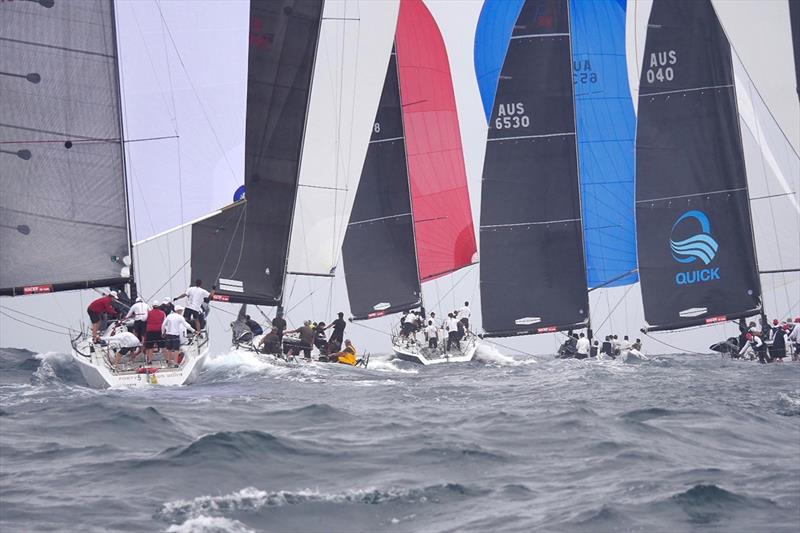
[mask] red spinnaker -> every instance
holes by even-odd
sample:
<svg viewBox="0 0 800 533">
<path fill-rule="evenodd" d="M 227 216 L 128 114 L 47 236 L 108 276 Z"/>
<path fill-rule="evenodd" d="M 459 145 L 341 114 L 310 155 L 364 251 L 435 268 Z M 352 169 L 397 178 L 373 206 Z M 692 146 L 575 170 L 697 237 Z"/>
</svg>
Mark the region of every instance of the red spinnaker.
<svg viewBox="0 0 800 533">
<path fill-rule="evenodd" d="M 443 39 L 435 21 L 422 0 L 401 0 L 396 39 L 397 54 L 407 149 L 408 169 L 411 188 L 420 279 L 425 281 L 450 273 L 474 262 L 477 252 L 457 110 L 448 58 Z"/>
</svg>

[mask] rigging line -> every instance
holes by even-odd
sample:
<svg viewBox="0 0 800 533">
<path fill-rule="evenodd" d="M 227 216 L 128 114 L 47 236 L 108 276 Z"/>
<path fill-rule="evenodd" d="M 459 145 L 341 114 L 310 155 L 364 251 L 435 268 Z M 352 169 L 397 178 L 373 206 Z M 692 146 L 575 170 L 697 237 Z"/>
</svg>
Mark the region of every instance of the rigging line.
<svg viewBox="0 0 800 533">
<path fill-rule="evenodd" d="M 611 317 L 614 312 L 625 299 L 632 288 L 633 288 L 634 284 L 630 284 L 619 300 L 615 305 L 609 312 L 607 316 L 600 325 L 595 328 L 594 327 L 595 331 L 599 331 L 603 326 Z"/>
<path fill-rule="evenodd" d="M 229 255 L 231 250 L 231 248 L 235 239 L 232 238 L 229 242 L 222 260 L 220 264 L 220 268 L 216 276 L 217 281 L 221 277 L 222 271 Z M 232 234 L 235 236 L 242 221 L 242 219 L 245 215 L 247 210 L 246 204 L 245 207 L 239 215 L 237 222 Z M 244 238 L 240 245 L 240 254 L 237 263 L 236 268 L 238 268 L 238 265 L 241 258 L 242 251 L 244 244 Z M 235 268 L 232 274 L 235 275 Z"/>
<path fill-rule="evenodd" d="M 599 289 L 609 285 L 634 273 L 638 271 L 638 267 L 626 272 L 603 283 L 599 285 L 588 289 L 589 293 L 597 289 Z"/>
<path fill-rule="evenodd" d="M 314 289 L 308 294 L 300 300 L 287 310 L 286 310 L 284 314 L 287 314 L 296 308 L 303 302 L 313 295 L 316 291 L 318 289 Z M 312 307 L 312 315 L 313 313 L 313 305 Z M 312 298 L 312 302 L 313 304 L 313 300 Z"/>
<path fill-rule="evenodd" d="M 6 306 L 4 310 L 14 312 L 32 319 L 38 320 L 47 324 L 62 328 L 72 332 L 73 328 L 72 328 L 43 319 L 33 315 L 31 315 L 15 309 L 7 307 Z"/>
<path fill-rule="evenodd" d="M 696 355 L 707 355 L 707 354 L 700 352 L 693 351 L 684 349 L 668 343 L 648 334 L 647 332 L 642 331 L 641 333 L 646 337 L 659 343 L 666 346 L 679 351 L 676 353 L 680 353 Z"/>
<path fill-rule="evenodd" d="M 460 280 L 454 284 L 452 282 L 453 276 L 450 276 L 451 282 L 451 288 L 446 292 L 442 296 L 433 306 L 434 309 L 439 306 L 444 299 L 463 281 L 470 272 L 468 269 L 463 274 Z M 453 299 L 453 307 L 455 310 L 455 299 Z M 438 293 L 438 286 L 437 288 L 437 295 Z"/>
<path fill-rule="evenodd" d="M 146 300 L 150 300 L 157 294 L 179 273 L 183 270 L 190 261 L 190 259 L 187 259 L 180 268 L 173 273 L 167 281 L 166 281 L 148 297 L 147 296 Z"/>
<path fill-rule="evenodd" d="M 194 95 L 199 104 L 205 119 L 214 137 L 221 154 L 230 172 L 231 179 L 238 185 L 235 173 L 228 157 L 227 153 L 223 148 L 221 141 L 214 127 L 207 111 L 202 101 L 186 66 L 164 16 L 161 6 L 160 0 L 155 0 L 159 13 L 180 64 L 185 74 Z"/>
<path fill-rule="evenodd" d="M 10 319 L 15 321 L 43 331 L 47 331 L 61 335 L 65 335 L 69 336 L 69 333 L 65 332 L 58 331 L 47 328 L 30 323 L 7 314 L 2 310 L 0 310 L 0 315 L 4 316 Z"/>
</svg>

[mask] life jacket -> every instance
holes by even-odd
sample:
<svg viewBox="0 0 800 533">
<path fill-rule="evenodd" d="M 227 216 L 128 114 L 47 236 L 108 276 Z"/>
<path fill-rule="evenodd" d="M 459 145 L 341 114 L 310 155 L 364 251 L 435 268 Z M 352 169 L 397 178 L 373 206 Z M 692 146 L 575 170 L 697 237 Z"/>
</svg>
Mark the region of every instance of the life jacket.
<svg viewBox="0 0 800 533">
<path fill-rule="evenodd" d="M 357 360 L 355 347 L 351 343 L 351 346 L 346 348 L 342 351 L 338 357 L 338 362 L 343 364 L 347 364 L 355 366 Z"/>
</svg>

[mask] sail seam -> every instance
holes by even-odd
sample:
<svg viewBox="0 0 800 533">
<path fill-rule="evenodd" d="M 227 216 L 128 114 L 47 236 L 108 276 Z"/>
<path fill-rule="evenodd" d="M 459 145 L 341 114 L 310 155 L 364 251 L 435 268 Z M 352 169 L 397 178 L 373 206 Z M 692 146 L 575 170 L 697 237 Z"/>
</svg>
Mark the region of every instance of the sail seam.
<svg viewBox="0 0 800 533">
<path fill-rule="evenodd" d="M 552 37 L 565 36 L 569 36 L 569 33 L 549 33 L 547 34 L 526 34 L 522 35 L 512 36 L 511 39 L 531 38 L 536 37 Z"/>
<path fill-rule="evenodd" d="M 379 221 L 388 219 L 405 217 L 411 215 L 410 211 L 409 213 L 405 213 L 394 215 L 392 215 L 363 220 L 362 221 L 350 222 L 347 227 L 362 224 Z"/>
<path fill-rule="evenodd" d="M 397 137 L 391 138 L 386 139 L 372 140 L 371 141 L 370 139 L 369 144 L 371 144 L 394 141 L 398 140 L 402 140 L 404 138 L 401 136 Z"/>
<path fill-rule="evenodd" d="M 4 41 L 17 44 L 42 47 L 47 48 L 95 56 L 107 58 L 115 58 L 115 56 L 110 54 L 106 54 L 99 52 L 72 48 L 59 46 L 43 43 L 21 40 L 4 37 L 0 37 L 0 41 Z"/>
<path fill-rule="evenodd" d="M 580 218 L 572 218 L 574 219 L 569 219 L 553 220 L 537 222 L 514 223 L 508 224 L 486 225 L 480 226 L 480 229 L 497 228 L 507 227 L 522 226 L 540 225 L 547 224 L 552 224 L 566 222 L 575 222 L 580 221 Z"/>
<path fill-rule="evenodd" d="M 566 132 L 564 133 L 545 134 L 537 135 L 520 136 L 508 137 L 502 137 L 487 139 L 487 143 L 488 142 L 507 140 L 515 140 L 533 138 L 542 138 L 551 137 L 566 136 L 575 135 L 575 132 Z"/>
<path fill-rule="evenodd" d="M 665 91 L 652 93 L 640 93 L 640 97 L 652 96 L 685 92 L 692 92 L 696 91 L 705 90 L 725 88 L 732 88 L 735 86 L 732 84 L 726 84 L 724 85 L 708 86 L 692 88 L 687 88 L 669 91 Z"/>
<path fill-rule="evenodd" d="M 741 191 L 746 190 L 746 187 L 740 187 L 740 188 L 720 190 L 683 195 L 667 197 L 650 199 L 637 200 L 637 203 L 643 203 L 657 201 L 685 198 L 699 196 L 716 194 L 733 192 L 737 192 Z"/>
</svg>

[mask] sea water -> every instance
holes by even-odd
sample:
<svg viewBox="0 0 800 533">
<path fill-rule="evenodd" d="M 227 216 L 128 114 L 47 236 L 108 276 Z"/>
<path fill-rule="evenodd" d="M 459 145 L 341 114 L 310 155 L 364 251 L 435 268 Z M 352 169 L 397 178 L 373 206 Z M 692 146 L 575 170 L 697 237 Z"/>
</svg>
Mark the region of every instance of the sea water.
<svg viewBox="0 0 800 533">
<path fill-rule="evenodd" d="M 0 352 L 0 531 L 168 531 L 172 532 L 253 531 L 539 531 L 568 532 L 797 531 L 800 526 L 800 363 L 762 365 L 710 356 L 666 355 L 641 362 L 553 360 L 551 356 L 521 358 L 483 348 L 474 363 L 420 367 L 373 355 L 369 370 L 322 364 L 266 363 L 243 351 L 219 354 L 208 362 L 198 383 L 190 387 L 100 391 L 87 388 L 68 355 L 5 349 Z"/>
</svg>

